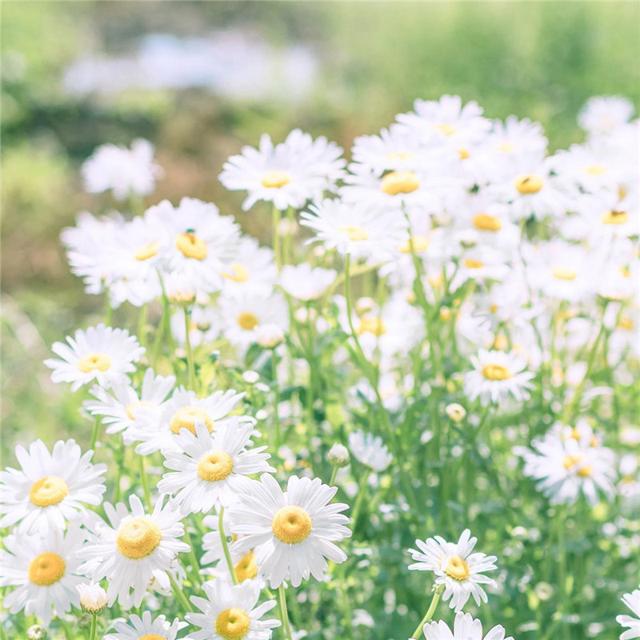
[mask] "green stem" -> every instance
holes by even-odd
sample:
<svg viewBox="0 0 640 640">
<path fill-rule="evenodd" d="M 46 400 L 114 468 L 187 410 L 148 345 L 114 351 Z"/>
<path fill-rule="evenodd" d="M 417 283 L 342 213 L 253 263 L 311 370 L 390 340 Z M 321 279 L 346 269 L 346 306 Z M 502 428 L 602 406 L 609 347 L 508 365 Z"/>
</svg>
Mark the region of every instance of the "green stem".
<svg viewBox="0 0 640 640">
<path fill-rule="evenodd" d="M 179 586 L 176 582 L 174 577 L 170 575 L 169 578 L 172 588 L 174 594 L 180 603 L 185 613 L 189 612 L 192 608 L 183 592 Z"/>
<path fill-rule="evenodd" d="M 96 640 L 97 622 L 97 616 L 94 612 L 92 615 L 89 640 Z"/>
<path fill-rule="evenodd" d="M 147 474 L 146 473 L 145 456 L 139 454 L 139 469 L 143 491 L 145 504 L 148 511 L 151 512 L 152 510 L 152 503 Z"/>
<path fill-rule="evenodd" d="M 332 472 L 329 481 L 329 486 L 334 486 L 334 485 L 339 468 L 339 466 L 337 465 L 333 465 L 332 470 Z"/>
<path fill-rule="evenodd" d="M 423 618 L 414 632 L 411 637 L 411 640 L 417 640 L 419 637 L 426 623 L 432 619 L 442 594 L 444 590 L 444 585 L 439 585 L 435 590 L 434 594 L 429 607 Z"/>
<path fill-rule="evenodd" d="M 277 269 L 279 272 L 282 266 L 282 261 L 280 241 L 280 232 L 279 230 L 281 215 L 280 211 L 274 204 L 272 212 L 272 224 L 273 246 L 274 255 Z"/>
<path fill-rule="evenodd" d="M 185 534 L 186 542 L 189 547 L 189 556 L 192 567 L 192 580 L 196 586 L 201 586 L 202 582 L 200 578 L 200 565 L 195 553 L 194 548 L 191 537 L 186 526 L 185 527 Z"/>
<path fill-rule="evenodd" d="M 95 450 L 100 422 L 100 418 L 96 417 L 93 428 L 91 438 L 90 449 L 95 451 Z"/>
<path fill-rule="evenodd" d="M 218 529 L 222 546 L 225 559 L 233 584 L 238 584 L 238 582 L 230 552 L 224 528 L 223 520 L 224 514 L 224 507 L 220 506 L 218 518 Z"/>
<path fill-rule="evenodd" d="M 292 632 L 287 609 L 286 597 L 284 585 L 281 584 L 278 589 L 278 604 L 279 616 L 282 624 L 283 636 L 286 640 L 293 640 Z"/>
<path fill-rule="evenodd" d="M 197 391 L 196 387 L 195 368 L 190 333 L 190 324 L 191 311 L 190 307 L 185 306 L 183 310 L 184 311 L 185 331 L 185 344 L 187 357 L 188 375 L 188 382 L 190 390 Z"/>
<path fill-rule="evenodd" d="M 363 503 L 365 492 L 366 487 L 369 476 L 369 471 L 362 474 L 360 481 L 358 485 L 358 492 L 354 506 L 352 514 L 352 530 L 355 531 L 359 514 Z"/>
<path fill-rule="evenodd" d="M 281 441 L 281 426 L 279 413 L 280 395 L 277 372 L 278 359 L 275 347 L 271 352 L 272 377 L 274 400 L 274 416 L 275 438 L 275 450 L 277 454 Z"/>
</svg>

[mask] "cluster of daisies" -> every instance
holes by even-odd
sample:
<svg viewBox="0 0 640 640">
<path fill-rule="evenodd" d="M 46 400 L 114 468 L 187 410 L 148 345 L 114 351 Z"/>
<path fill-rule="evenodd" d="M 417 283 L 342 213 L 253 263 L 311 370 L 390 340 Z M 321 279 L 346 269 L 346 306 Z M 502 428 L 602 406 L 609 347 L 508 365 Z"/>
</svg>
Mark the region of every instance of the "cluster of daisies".
<svg viewBox="0 0 640 640">
<path fill-rule="evenodd" d="M 246 193 L 241 209 L 270 209 L 273 229 L 271 248 L 242 233 L 239 224 L 211 203 L 191 198 L 150 203 L 161 172 L 150 144 L 139 139 L 128 149 L 106 144 L 82 166 L 87 192 L 107 193 L 122 211 L 85 212 L 61 235 L 72 271 L 84 281 L 87 293 L 107 298 L 107 318 L 52 345 L 53 357 L 45 361 L 54 382 L 70 384 L 82 414 L 93 422 L 90 447 L 84 454 L 74 440 L 15 448 L 19 466 L 0 473 L 0 526 L 8 532 L 1 552 L 4 607 L 46 626 L 61 621 L 67 638 L 76 638 L 64 621 L 75 606 L 90 617 L 89 640 L 267 640 L 277 633 L 286 640 L 322 633 L 315 621 L 287 611 L 299 601 L 290 593 L 312 578 L 335 589 L 353 580 L 347 552 L 368 534 L 372 511 L 394 511 L 380 502 L 396 479 L 397 510 L 445 512 L 454 493 L 465 504 L 473 492 L 461 479 L 473 465 L 497 465 L 497 448 L 507 443 L 506 466 L 538 490 L 539 503 L 553 509 L 613 502 L 631 511 L 640 505 L 639 428 L 622 423 L 618 386 L 633 392 L 640 354 L 638 326 L 639 126 L 630 103 L 622 98 L 591 98 L 579 116 L 587 141 L 550 154 L 542 126 L 526 119 L 491 120 L 475 102 L 447 95 L 436 101 L 421 101 L 377 135 L 356 137 L 347 163 L 339 146 L 295 129 L 277 145 L 267 135 L 226 162 L 219 177 L 226 189 Z M 414 640 L 506 640 L 503 625 L 482 631 L 489 595 L 500 590 L 497 557 L 474 551 L 477 540 L 455 514 L 456 543 L 439 536 L 416 540 L 408 569 L 432 573 L 431 590 L 412 624 Z M 633 615 L 619 615 L 623 640 L 640 637 L 640 591 L 622 597 Z M 136 307 L 137 331 L 113 327 L 113 309 L 122 317 Z M 615 434 L 601 426 L 600 411 L 619 422 Z M 112 461 L 108 491 L 105 466 L 95 458 Z M 494 422 L 520 426 L 499 434 Z M 452 614 L 438 610 L 440 601 L 449 603 Z"/>
</svg>

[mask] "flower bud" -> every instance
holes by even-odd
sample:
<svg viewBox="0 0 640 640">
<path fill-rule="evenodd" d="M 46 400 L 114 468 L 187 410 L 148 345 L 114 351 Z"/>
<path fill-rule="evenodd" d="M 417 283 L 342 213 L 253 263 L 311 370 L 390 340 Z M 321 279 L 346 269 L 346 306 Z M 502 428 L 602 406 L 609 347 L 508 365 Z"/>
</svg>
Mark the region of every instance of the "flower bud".
<svg viewBox="0 0 640 640">
<path fill-rule="evenodd" d="M 265 324 L 259 326 L 256 330 L 256 340 L 258 344 L 264 348 L 273 349 L 284 341 L 284 332 L 278 325 L 272 324 Z"/>
<path fill-rule="evenodd" d="M 95 614 L 103 610 L 107 604 L 107 595 L 104 589 L 98 584 L 88 583 L 84 583 L 76 586 L 78 592 L 80 597 L 80 604 L 83 610 L 91 614 Z"/>
<path fill-rule="evenodd" d="M 328 453 L 327 456 L 328 461 L 334 466 L 341 467 L 346 467 L 349 463 L 350 457 L 348 449 L 340 443 L 333 444 Z"/>
<path fill-rule="evenodd" d="M 452 421 L 456 422 L 460 422 L 464 419 L 466 415 L 466 411 L 464 407 L 457 403 L 451 403 L 446 406 L 445 410 L 447 415 Z"/>
<path fill-rule="evenodd" d="M 42 625 L 35 624 L 28 628 L 27 632 L 27 636 L 28 640 L 43 640 L 46 636 L 46 630 Z"/>
</svg>

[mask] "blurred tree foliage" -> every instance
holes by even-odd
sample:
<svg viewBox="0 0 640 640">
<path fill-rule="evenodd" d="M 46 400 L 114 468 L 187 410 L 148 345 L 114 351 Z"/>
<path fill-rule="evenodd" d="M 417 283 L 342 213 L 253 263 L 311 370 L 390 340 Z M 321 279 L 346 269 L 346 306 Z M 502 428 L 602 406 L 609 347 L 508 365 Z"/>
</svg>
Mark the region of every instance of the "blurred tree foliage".
<svg viewBox="0 0 640 640">
<path fill-rule="evenodd" d="M 238 214 L 241 195 L 225 193 L 215 178 L 225 158 L 245 143 L 254 144 L 265 130 L 279 140 L 294 126 L 334 139 L 347 148 L 355 135 L 374 132 L 391 122 L 396 113 L 410 110 L 414 98 L 436 98 L 447 92 L 478 101 L 493 118 L 513 113 L 542 121 L 555 148 L 582 139 L 574 121 L 579 108 L 591 94 L 622 94 L 640 104 L 640 4 L 636 2 L 198 2 L 93 2 L 89 1 L 19 2 L 2 2 L 2 266 L 3 304 L 2 327 L 4 445 L 57 432 L 61 420 L 67 433 L 80 418 L 65 413 L 64 390 L 52 386 L 41 363 L 51 342 L 99 317 L 100 301 L 83 297 L 81 284 L 69 274 L 58 240 L 59 233 L 83 208 L 101 212 L 114 204 L 103 198 L 99 204 L 82 193 L 77 168 L 96 146 L 105 142 L 125 144 L 137 136 L 152 139 L 166 173 L 154 198 L 192 196 L 215 201 L 223 211 Z M 70 96 L 63 91 L 61 75 L 71 60 L 93 52 L 115 55 L 133 51 L 142 35 L 157 32 L 183 36 L 204 35 L 213 30 L 240 26 L 281 47 L 294 42 L 309 45 L 317 55 L 320 72 L 314 91 L 303 103 L 292 103 L 284 90 L 275 100 L 233 102 L 200 90 L 172 91 L 129 91 L 111 98 Z M 263 237 L 268 221 L 257 212 L 238 216 L 246 230 Z"/>
</svg>

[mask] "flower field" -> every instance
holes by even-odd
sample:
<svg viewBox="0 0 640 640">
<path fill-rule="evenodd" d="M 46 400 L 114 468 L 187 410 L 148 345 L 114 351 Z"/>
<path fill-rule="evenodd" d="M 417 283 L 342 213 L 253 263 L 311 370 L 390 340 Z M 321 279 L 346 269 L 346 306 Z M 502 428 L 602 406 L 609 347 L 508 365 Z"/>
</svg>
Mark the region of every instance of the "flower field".
<svg viewBox="0 0 640 640">
<path fill-rule="evenodd" d="M 346 146 L 297 127 L 265 126 L 246 144 L 224 138 L 227 159 L 208 171 L 223 196 L 215 201 L 191 190 L 167 195 L 162 184 L 180 169 L 141 132 L 93 146 L 59 171 L 73 175 L 75 220 L 55 233 L 83 301 L 50 317 L 53 329 L 68 321 L 37 360 L 39 397 L 21 411 L 55 415 L 54 428 L 12 429 L 0 477 L 0 593 L 2 604 L 0 640 L 338 640 L 567 640 L 640 638 L 640 252 L 640 129 L 633 101 L 617 94 L 590 97 L 573 114 L 574 134 L 560 149 L 550 143 L 544 126 L 527 111 L 500 118 L 475 100 L 448 94 L 410 101 L 380 129 L 352 136 Z M 76 92 L 105 83 L 113 69 L 134 85 L 150 64 L 147 51 L 125 59 L 75 62 L 64 79 Z M 207 80 L 219 91 L 248 90 L 217 77 Z M 20 342 L 37 344 L 23 321 Z M 220 35 L 206 55 L 229 43 Z M 181 83 L 179 73 L 160 77 L 163 82 Z M 183 51 L 177 71 L 193 59 Z M 9 315 L 21 312 L 9 295 Z M 196 64 L 190 81 L 203 83 Z"/>
</svg>

